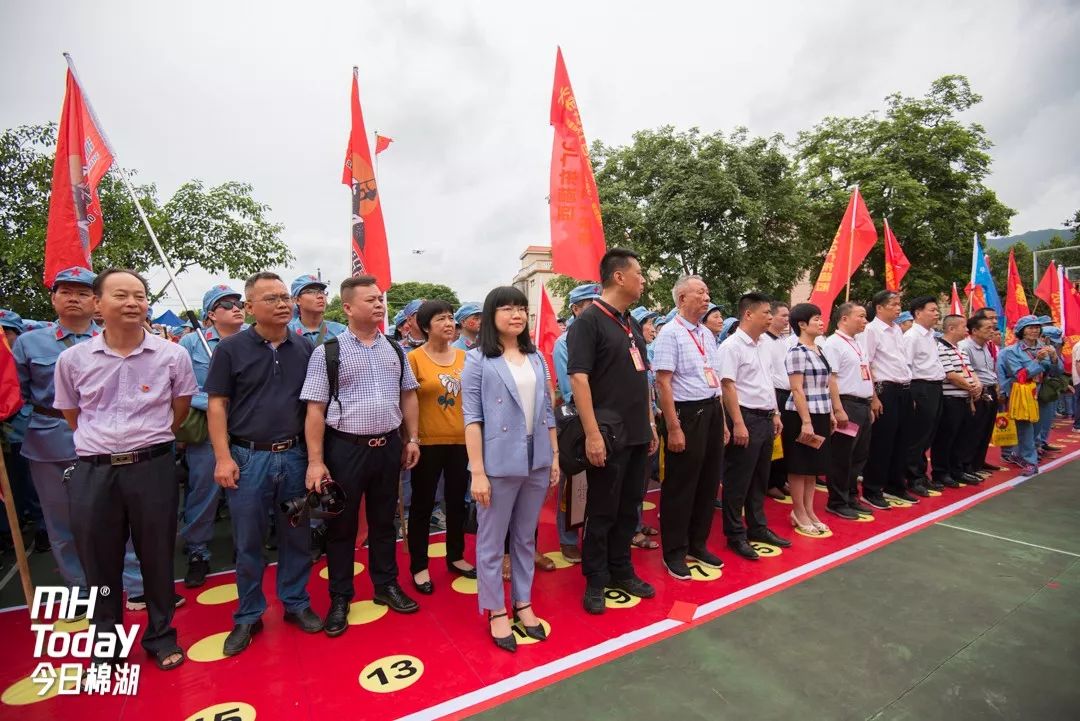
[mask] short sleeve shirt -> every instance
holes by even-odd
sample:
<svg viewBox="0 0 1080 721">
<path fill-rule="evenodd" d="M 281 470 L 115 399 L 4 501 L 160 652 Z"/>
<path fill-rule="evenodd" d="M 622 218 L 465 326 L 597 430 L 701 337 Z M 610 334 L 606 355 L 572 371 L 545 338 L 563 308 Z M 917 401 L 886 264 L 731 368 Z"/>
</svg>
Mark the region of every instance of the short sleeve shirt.
<svg viewBox="0 0 1080 721">
<path fill-rule="evenodd" d="M 720 347 L 718 354 L 720 377 L 734 382 L 740 406 L 758 410 L 776 410 L 776 396 L 767 367 L 768 362 L 762 350 L 760 341 L 754 341 L 740 328 L 733 333 Z"/>
<path fill-rule="evenodd" d="M 702 400 L 720 395 L 720 386 L 710 386 L 706 377 L 706 366 L 714 370 L 717 364 L 717 349 L 715 337 L 704 325 L 699 324 L 692 326 L 678 314 L 673 320 L 662 327 L 654 343 L 652 366 L 655 371 L 667 371 L 672 373 L 672 390 L 675 401 L 681 402 Z"/>
<path fill-rule="evenodd" d="M 229 399 L 228 414 L 228 434 L 256 443 L 270 443 L 302 435 L 306 405 L 299 399 L 313 345 L 303 336 L 286 333 L 285 340 L 275 348 L 256 331 L 256 325 L 220 341 L 214 351 L 203 390 L 210 396 L 223 396 Z"/>
<path fill-rule="evenodd" d="M 650 402 L 647 373 L 646 344 L 636 324 L 628 313 L 622 313 L 598 298 L 577 317 L 567 333 L 568 375 L 587 374 L 594 409 L 603 409 L 617 414 L 621 417 L 625 434 L 624 445 L 638 445 L 652 440 Z M 643 369 L 637 370 L 631 355 L 631 341 L 638 350 Z M 605 315 L 605 310 L 615 318 Z"/>
<path fill-rule="evenodd" d="M 465 441 L 464 432 L 465 428 L 461 394 L 461 376 L 464 368 L 466 352 L 453 347 L 454 355 L 451 364 L 445 365 L 435 362 L 422 348 L 407 356 L 408 363 L 419 384 L 417 391 L 419 413 L 418 434 L 421 445 L 463 445 Z"/>
<path fill-rule="evenodd" d="M 829 386 L 830 369 L 827 363 L 818 353 L 799 342 L 789 350 L 785 358 L 785 369 L 789 376 L 802 373 L 804 390 L 810 414 L 830 414 L 832 409 Z M 785 410 L 794 411 L 796 408 L 793 395 L 786 400 Z"/>
</svg>

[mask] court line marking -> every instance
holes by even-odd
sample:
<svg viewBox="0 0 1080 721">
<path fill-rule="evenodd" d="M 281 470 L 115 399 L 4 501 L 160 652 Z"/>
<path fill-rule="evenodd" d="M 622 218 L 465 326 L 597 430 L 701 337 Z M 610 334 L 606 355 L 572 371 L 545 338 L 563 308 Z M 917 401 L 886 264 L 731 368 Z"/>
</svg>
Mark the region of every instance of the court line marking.
<svg viewBox="0 0 1080 721">
<path fill-rule="evenodd" d="M 957 513 L 992 496 L 1015 487 L 1037 476 L 1017 476 L 1001 483 L 811 562 L 699 606 L 692 622 L 685 624 L 669 619 L 659 621 L 494 683 L 402 717 L 398 721 L 433 721 L 451 716 L 462 717 L 467 709 L 471 714 L 493 706 L 497 700 L 506 701 L 596 665 L 602 657 L 628 651 L 630 646 L 648 644 L 667 632 L 688 630 L 729 608 L 823 570 L 829 566 L 867 552 L 888 541 L 932 524 L 940 519 Z M 1044 465 L 1040 471 L 1046 472 L 1080 456 L 1077 450 Z"/>
<path fill-rule="evenodd" d="M 977 530 L 962 527 L 939 521 L 936 525 L 956 530 L 983 536 L 1040 549 L 1070 556 L 1080 558 L 1080 554 L 1042 545 L 1026 542 L 1011 538 Z"/>
</svg>

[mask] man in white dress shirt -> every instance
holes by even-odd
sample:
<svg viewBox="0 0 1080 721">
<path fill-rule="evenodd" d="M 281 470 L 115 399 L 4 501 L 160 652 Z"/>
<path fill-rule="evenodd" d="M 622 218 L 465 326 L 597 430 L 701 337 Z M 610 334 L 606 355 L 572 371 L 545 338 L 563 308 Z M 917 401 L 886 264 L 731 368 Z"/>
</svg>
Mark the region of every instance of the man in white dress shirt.
<svg viewBox="0 0 1080 721">
<path fill-rule="evenodd" d="M 774 388 L 760 340 L 771 321 L 770 299 L 761 293 L 747 293 L 739 299 L 737 314 L 739 327 L 720 348 L 718 354 L 723 401 L 731 431 L 731 440 L 726 450 L 723 481 L 723 526 L 729 547 L 747 560 L 756 560 L 760 557 L 749 541 L 756 541 L 782 547 L 790 546 L 790 541 L 776 535 L 767 526 L 764 510 L 764 500 L 768 481 L 774 437 L 780 434 L 781 426 Z"/>
<path fill-rule="evenodd" d="M 945 376 L 933 330 L 941 316 L 935 298 L 931 296 L 919 296 L 911 301 L 909 309 L 914 318 L 914 324 L 904 334 L 904 346 L 906 358 L 911 369 L 911 382 L 912 416 L 906 438 L 906 477 L 908 490 L 919 497 L 929 497 L 928 489 L 941 490 L 945 485 L 928 479 L 926 453 L 933 439 L 941 410 L 942 386 Z"/>
<path fill-rule="evenodd" d="M 902 332 L 894 323 L 901 311 L 900 294 L 890 291 L 880 291 L 872 300 L 876 316 L 866 327 L 862 338 L 867 354 L 876 395 L 871 406 L 875 418 L 871 436 L 869 456 L 863 476 L 863 496 L 867 504 L 881 510 L 890 509 L 883 493 L 917 504 L 918 499 L 907 492 L 904 481 L 905 439 L 901 436 L 908 431 L 912 407 L 910 393 L 911 372 L 904 352 Z"/>
<path fill-rule="evenodd" d="M 773 301 L 771 305 L 772 320 L 768 329 L 760 340 L 769 363 L 768 367 L 777 399 L 777 408 L 784 408 L 790 393 L 790 380 L 787 374 L 784 363 L 788 350 L 798 342 L 798 334 L 792 333 L 789 322 L 790 312 L 789 305 L 782 301 Z M 784 458 L 779 458 L 771 461 L 767 495 L 779 499 L 786 497 L 785 489 L 787 485 L 787 468 Z"/>
</svg>

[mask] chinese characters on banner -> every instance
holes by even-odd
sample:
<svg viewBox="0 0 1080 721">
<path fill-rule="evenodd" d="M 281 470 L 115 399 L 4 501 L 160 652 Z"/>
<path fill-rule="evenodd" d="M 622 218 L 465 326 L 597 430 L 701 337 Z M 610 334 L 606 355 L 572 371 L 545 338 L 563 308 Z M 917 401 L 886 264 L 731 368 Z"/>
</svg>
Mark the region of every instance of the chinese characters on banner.
<svg viewBox="0 0 1080 721">
<path fill-rule="evenodd" d="M 550 123 L 555 128 L 550 175 L 550 204 L 552 267 L 553 271 L 581 280 L 599 280 L 599 263 L 606 249 L 598 195 L 579 112 L 560 49 L 557 54 Z"/>
</svg>

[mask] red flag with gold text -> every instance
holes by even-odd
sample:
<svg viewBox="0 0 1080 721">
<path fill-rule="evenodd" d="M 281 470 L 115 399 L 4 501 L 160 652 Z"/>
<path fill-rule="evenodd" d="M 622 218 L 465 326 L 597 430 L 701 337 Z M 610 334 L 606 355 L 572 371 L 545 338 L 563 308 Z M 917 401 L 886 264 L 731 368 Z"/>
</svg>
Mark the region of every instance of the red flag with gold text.
<svg viewBox="0 0 1080 721">
<path fill-rule="evenodd" d="M 861 264 L 877 239 L 876 230 L 867 208 L 857 188 L 852 193 L 849 204 L 828 252 L 809 301 L 821 309 L 823 318 L 830 318 L 832 305 L 836 297 L 845 286 L 849 279 Z"/>
<path fill-rule="evenodd" d="M 893 233 L 886 218 L 884 222 L 885 257 L 885 288 L 890 291 L 899 292 L 902 279 L 910 267 L 910 263 L 906 257 L 897 239 Z"/>
<path fill-rule="evenodd" d="M 352 191 L 351 275 L 371 275 L 376 278 L 379 288 L 385 293 L 390 286 L 391 277 L 387 238 L 380 199 L 375 177 L 359 98 L 358 81 L 358 69 L 354 67 L 351 97 L 351 128 L 342 179 L 343 184 L 350 186 Z"/>
<path fill-rule="evenodd" d="M 606 249 L 599 199 L 580 115 L 560 49 L 558 48 L 550 115 L 550 121 L 555 130 L 551 162 L 549 203 L 551 227 L 552 265 L 553 271 L 581 280 L 600 280 L 599 263 Z"/>
<path fill-rule="evenodd" d="M 1010 248 L 1007 278 L 1007 290 L 1005 310 L 1006 320 L 1006 345 L 1010 345 L 1013 340 L 1013 328 L 1020 317 L 1030 314 L 1026 296 L 1015 260 L 1014 251 Z"/>
<path fill-rule="evenodd" d="M 88 102 L 83 94 L 75 74 L 69 67 L 66 77 L 66 92 L 58 130 L 46 234 L 44 283 L 50 287 L 58 271 L 75 266 L 91 268 L 91 253 L 102 240 L 103 222 L 97 186 L 113 163 L 113 153 Z"/>
</svg>

